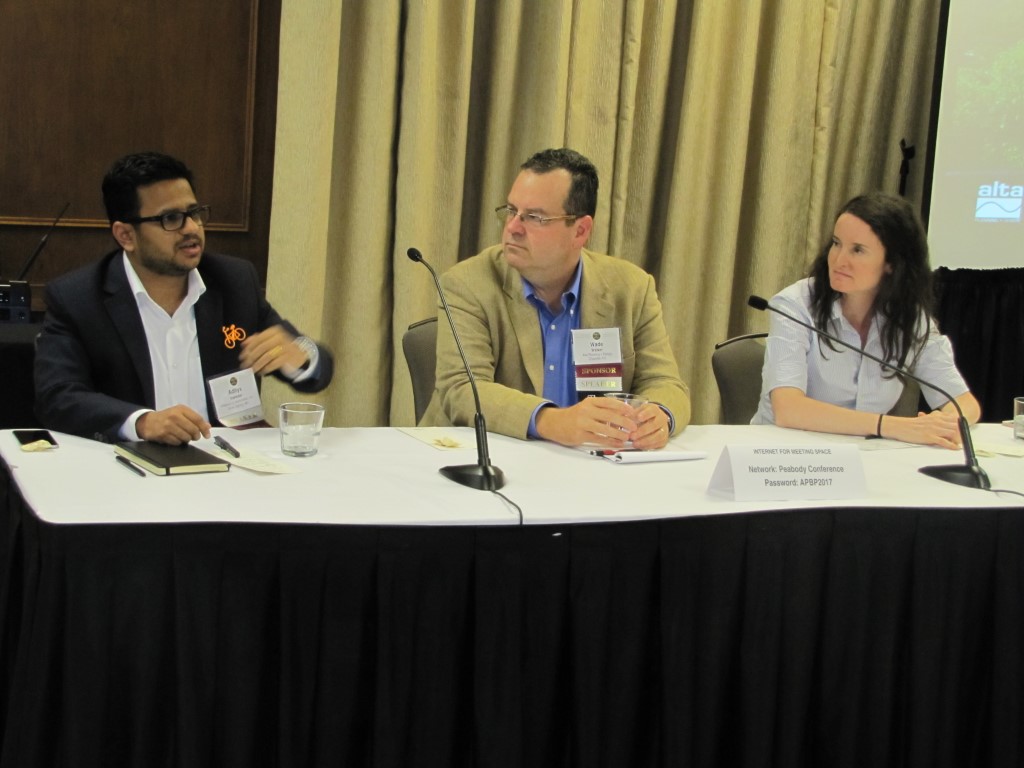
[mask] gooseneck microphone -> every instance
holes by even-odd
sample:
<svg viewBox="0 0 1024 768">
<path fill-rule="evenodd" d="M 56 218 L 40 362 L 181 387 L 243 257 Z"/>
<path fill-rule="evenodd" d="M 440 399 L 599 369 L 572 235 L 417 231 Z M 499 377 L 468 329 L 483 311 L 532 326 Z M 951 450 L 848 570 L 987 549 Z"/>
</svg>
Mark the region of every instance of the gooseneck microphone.
<svg viewBox="0 0 1024 768">
<path fill-rule="evenodd" d="M 61 209 L 52 223 L 40 240 L 35 250 L 26 261 L 16 279 L 23 282 L 38 257 L 45 247 L 51 234 L 69 207 L 71 202 L 67 202 Z"/>
<path fill-rule="evenodd" d="M 49 237 L 71 203 L 66 203 L 43 235 L 35 249 L 24 264 L 17 276 L 9 281 L 2 278 L 4 274 L 0 273 L 0 323 L 32 323 L 32 306 L 31 285 L 25 279 L 37 259 L 45 247 Z"/>
<path fill-rule="evenodd" d="M 769 304 L 768 300 L 752 294 L 748 299 L 749 306 L 760 311 L 771 311 L 809 330 L 818 336 L 825 338 L 878 363 L 882 366 L 940 393 L 953 405 L 958 415 L 958 425 L 966 463 L 949 465 L 922 467 L 919 471 L 934 478 L 964 486 L 986 490 L 991 488 L 991 483 L 985 471 L 980 467 L 970 434 L 970 427 L 960 405 L 952 395 L 931 383 L 920 378 L 904 368 L 897 366 L 796 318 L 792 315 Z"/>
<path fill-rule="evenodd" d="M 439 470 L 441 474 L 453 481 L 476 489 L 494 491 L 502 488 L 505 483 L 504 472 L 491 464 L 489 457 L 486 425 L 474 376 L 463 349 L 453 318 L 437 275 L 435 271 L 416 248 L 409 248 L 407 254 L 410 259 L 421 264 L 428 269 L 432 277 L 469 380 L 475 402 L 475 431 L 478 456 L 477 464 L 446 466 Z"/>
</svg>

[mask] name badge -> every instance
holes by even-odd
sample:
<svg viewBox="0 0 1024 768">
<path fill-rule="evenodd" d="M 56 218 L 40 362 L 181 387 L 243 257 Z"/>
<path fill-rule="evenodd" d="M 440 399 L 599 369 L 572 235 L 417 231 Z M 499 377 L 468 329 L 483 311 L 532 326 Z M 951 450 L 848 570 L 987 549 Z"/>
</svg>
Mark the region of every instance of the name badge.
<svg viewBox="0 0 1024 768">
<path fill-rule="evenodd" d="M 577 392 L 621 392 L 623 386 L 622 382 L 623 370 L 619 328 L 605 328 L 603 329 L 580 329 L 572 331 L 572 344 L 575 372 L 575 384 Z"/>
<path fill-rule="evenodd" d="M 739 501 L 802 500 L 830 500 L 863 498 L 867 496 L 862 460 L 858 448 L 853 445 L 759 447 L 746 445 L 734 446 L 723 448 L 708 487 L 709 492 Z"/>
<path fill-rule="evenodd" d="M 228 427 L 241 427 L 262 421 L 264 417 L 261 400 L 254 373 L 250 368 L 217 377 L 212 377 L 207 380 L 216 417 L 221 424 Z"/>
</svg>

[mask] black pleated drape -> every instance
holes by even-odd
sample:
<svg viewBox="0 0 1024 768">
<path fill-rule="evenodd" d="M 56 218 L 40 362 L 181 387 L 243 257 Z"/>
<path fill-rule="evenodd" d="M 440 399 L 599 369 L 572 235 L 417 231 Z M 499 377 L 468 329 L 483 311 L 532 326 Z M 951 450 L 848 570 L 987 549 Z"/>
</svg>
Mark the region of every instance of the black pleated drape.
<svg viewBox="0 0 1024 768">
<path fill-rule="evenodd" d="M 952 270 L 943 267 L 935 270 L 936 315 L 941 331 L 951 339 L 958 368 L 981 405 L 983 421 L 993 422 L 1011 418 L 1013 397 L 1024 396 L 1024 268 L 985 270 L 961 269 Z"/>
<path fill-rule="evenodd" d="M 604 768 L 906 768 L 1021 765 L 1024 760 L 1024 516 L 1021 509 L 822 509 L 604 524 L 483 528 L 280 525 L 51 525 L 39 521 L 8 486 L 4 568 L 0 573 L 0 767 L 114 766 L 215 768 Z"/>
</svg>

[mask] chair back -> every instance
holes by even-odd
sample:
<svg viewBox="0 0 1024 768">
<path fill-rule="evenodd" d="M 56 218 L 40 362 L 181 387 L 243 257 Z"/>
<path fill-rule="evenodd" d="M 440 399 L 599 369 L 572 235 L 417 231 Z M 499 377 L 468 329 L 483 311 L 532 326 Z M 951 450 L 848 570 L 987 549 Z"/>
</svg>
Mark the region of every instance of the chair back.
<svg viewBox="0 0 1024 768">
<path fill-rule="evenodd" d="M 412 324 L 403 335 L 402 344 L 404 354 L 410 373 L 413 392 L 415 417 L 417 424 L 422 417 L 431 399 L 435 386 L 437 317 L 425 319 Z"/>
<path fill-rule="evenodd" d="M 748 424 L 757 411 L 761 392 L 766 333 L 755 333 L 730 338 L 717 344 L 712 355 L 712 366 L 720 394 L 723 408 L 722 424 Z"/>
<path fill-rule="evenodd" d="M 921 390 L 919 385 L 913 380 L 907 379 L 904 382 L 904 388 L 902 394 L 895 404 L 886 415 L 912 417 L 917 415 L 921 409 Z M 923 410 L 928 411 L 927 405 L 925 402 Z"/>
</svg>

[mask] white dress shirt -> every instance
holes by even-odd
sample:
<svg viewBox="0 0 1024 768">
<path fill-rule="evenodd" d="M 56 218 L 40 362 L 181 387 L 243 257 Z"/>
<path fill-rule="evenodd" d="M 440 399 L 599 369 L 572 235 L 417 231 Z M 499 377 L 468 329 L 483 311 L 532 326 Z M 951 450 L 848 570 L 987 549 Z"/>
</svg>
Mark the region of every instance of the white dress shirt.
<svg viewBox="0 0 1024 768">
<path fill-rule="evenodd" d="M 194 305 L 207 288 L 197 270 L 188 272 L 186 296 L 173 315 L 169 315 L 149 295 L 126 255 L 122 254 L 125 271 L 137 304 L 146 335 L 152 367 L 156 410 L 162 410 L 178 404 L 185 404 L 209 421 L 204 378 L 202 369 L 194 311 Z M 122 426 L 120 431 L 125 440 L 139 440 L 135 427 L 137 419 L 150 409 L 141 409 L 131 415 Z"/>
<path fill-rule="evenodd" d="M 885 414 L 895 405 L 904 387 L 899 378 L 883 376 L 888 371 L 877 363 L 850 350 L 839 347 L 834 351 L 810 331 L 772 312 L 762 375 L 761 400 L 751 424 L 774 424 L 774 415 L 769 394 L 777 387 L 794 387 L 814 399 L 854 410 Z M 949 339 L 940 334 L 932 321 L 930 331 L 918 358 L 907 368 L 915 375 L 946 390 L 956 398 L 969 389 L 956 368 Z M 810 308 L 811 278 L 806 278 L 788 287 L 772 298 L 771 304 L 812 325 L 816 324 Z M 860 349 L 860 334 L 843 315 L 837 299 L 832 306 L 832 318 L 825 330 Z M 872 320 L 864 350 L 884 359 L 880 340 L 881 320 L 876 314 Z M 946 398 L 931 387 L 921 387 L 925 398 L 933 410 L 945 404 Z"/>
</svg>

